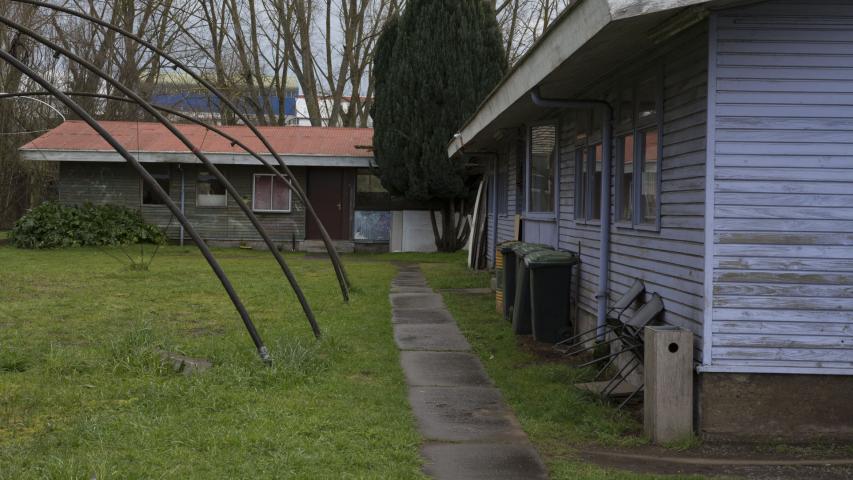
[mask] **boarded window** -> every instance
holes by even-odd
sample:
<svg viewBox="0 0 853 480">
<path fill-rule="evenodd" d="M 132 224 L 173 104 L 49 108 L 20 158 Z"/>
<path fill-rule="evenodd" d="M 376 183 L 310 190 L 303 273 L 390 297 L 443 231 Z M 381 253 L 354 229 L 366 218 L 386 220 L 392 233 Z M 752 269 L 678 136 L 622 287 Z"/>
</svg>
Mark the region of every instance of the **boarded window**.
<svg viewBox="0 0 853 480">
<path fill-rule="evenodd" d="M 528 207 L 528 212 L 554 212 L 554 169 L 556 153 L 556 125 L 545 125 L 531 128 L 531 140 L 528 195 L 529 200 Z"/>
<path fill-rule="evenodd" d="M 291 209 L 291 193 L 290 189 L 284 181 L 277 176 L 256 174 L 254 175 L 253 198 L 253 210 L 264 212 L 289 212 Z"/>
<path fill-rule="evenodd" d="M 224 185 L 213 175 L 206 171 L 200 171 L 196 181 L 197 207 L 223 207 L 227 206 L 227 193 Z"/>
<path fill-rule="evenodd" d="M 170 167 L 167 165 L 161 166 L 146 167 L 146 169 L 156 182 L 167 194 L 171 194 L 170 188 L 171 178 Z M 148 183 L 141 179 L 142 197 L 141 201 L 143 205 L 165 205 L 166 202 L 162 199 Z"/>
</svg>

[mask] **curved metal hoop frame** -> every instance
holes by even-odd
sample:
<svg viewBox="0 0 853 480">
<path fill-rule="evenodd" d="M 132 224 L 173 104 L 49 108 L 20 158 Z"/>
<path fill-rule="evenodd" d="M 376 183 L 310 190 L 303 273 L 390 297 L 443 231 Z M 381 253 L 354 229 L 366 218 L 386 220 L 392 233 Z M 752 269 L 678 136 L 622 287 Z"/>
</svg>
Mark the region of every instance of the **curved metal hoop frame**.
<svg viewBox="0 0 853 480">
<path fill-rule="evenodd" d="M 247 205 L 237 191 L 216 166 L 165 117 L 160 112 L 130 89 L 118 82 L 89 62 L 70 51 L 57 45 L 35 32 L 0 15 L 0 22 L 30 37 L 83 66 L 88 70 L 106 81 L 129 98 L 131 102 L 142 108 L 162 124 L 186 146 L 225 187 L 227 191 L 248 218 L 276 260 L 297 296 L 314 334 L 318 338 L 322 335 L 309 304 L 293 274 L 283 257 L 253 211 Z"/>
<path fill-rule="evenodd" d="M 164 203 L 178 220 L 195 243 L 221 283 L 240 316 L 262 360 L 267 364 L 271 363 L 271 358 L 246 309 L 223 270 L 195 229 L 171 198 L 158 183 L 132 155 L 87 112 L 75 102 L 36 72 L 31 69 L 21 62 L 12 54 L 0 49 L 0 58 L 31 79 L 64 104 L 91 127 L 106 141 L 134 168 L 144 181 Z"/>
<path fill-rule="evenodd" d="M 41 8 L 45 8 L 73 16 L 101 26 L 132 40 L 144 46 L 179 68 L 217 97 L 225 105 L 242 121 L 263 144 L 284 171 L 292 180 L 293 188 L 318 226 L 329 256 L 336 273 L 344 301 L 349 301 L 349 282 L 348 277 L 340 258 L 326 229 L 313 207 L 301 185 L 281 157 L 249 118 L 243 113 L 221 92 L 211 84 L 173 56 L 135 34 L 105 21 L 92 16 L 72 9 L 35 0 L 9 0 L 13 2 L 32 5 Z"/>
</svg>

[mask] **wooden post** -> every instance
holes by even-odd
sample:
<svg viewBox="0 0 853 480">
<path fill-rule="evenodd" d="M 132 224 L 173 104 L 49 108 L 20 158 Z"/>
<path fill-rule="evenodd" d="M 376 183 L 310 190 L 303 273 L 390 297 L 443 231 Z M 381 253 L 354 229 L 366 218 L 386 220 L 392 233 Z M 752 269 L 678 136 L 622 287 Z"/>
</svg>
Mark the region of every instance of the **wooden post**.
<svg viewBox="0 0 853 480">
<path fill-rule="evenodd" d="M 676 327 L 668 326 L 650 326 L 645 328 L 644 381 L 644 430 L 653 443 L 660 444 L 684 439 L 693 433 L 693 333 Z"/>
</svg>

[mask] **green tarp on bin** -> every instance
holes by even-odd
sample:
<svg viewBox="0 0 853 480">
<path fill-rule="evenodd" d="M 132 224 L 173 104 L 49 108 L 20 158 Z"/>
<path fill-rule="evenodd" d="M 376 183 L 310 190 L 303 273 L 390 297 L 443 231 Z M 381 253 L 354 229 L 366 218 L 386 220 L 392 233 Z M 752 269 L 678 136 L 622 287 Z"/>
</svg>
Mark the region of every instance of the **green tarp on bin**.
<svg viewBox="0 0 853 480">
<path fill-rule="evenodd" d="M 503 266 L 499 278 L 499 288 L 503 288 L 503 311 L 504 317 L 507 321 L 511 321 L 512 307 L 514 300 L 515 293 L 516 265 L 514 247 L 523 243 L 518 241 L 510 241 L 498 245 L 503 256 Z"/>
<path fill-rule="evenodd" d="M 512 308 L 512 326 L 513 332 L 519 335 L 527 335 L 532 333 L 530 300 L 529 291 L 529 271 L 524 261 L 525 257 L 534 252 L 546 250 L 553 251 L 549 246 L 539 244 L 523 243 L 513 247 L 516 268 L 515 293 Z"/>
<path fill-rule="evenodd" d="M 538 251 L 528 254 L 525 258 L 525 263 L 529 271 L 530 281 L 531 325 L 534 339 L 539 342 L 556 343 L 568 336 L 571 330 L 571 325 L 574 320 L 570 318 L 571 307 L 570 300 L 572 269 L 579 261 L 573 253 L 554 251 Z"/>
</svg>

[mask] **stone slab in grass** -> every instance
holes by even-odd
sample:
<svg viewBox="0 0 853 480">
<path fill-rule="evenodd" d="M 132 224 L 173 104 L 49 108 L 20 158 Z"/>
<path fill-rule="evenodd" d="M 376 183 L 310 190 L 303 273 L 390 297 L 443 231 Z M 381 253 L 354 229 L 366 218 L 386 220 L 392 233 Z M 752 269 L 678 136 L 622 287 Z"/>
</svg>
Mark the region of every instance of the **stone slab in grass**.
<svg viewBox="0 0 853 480">
<path fill-rule="evenodd" d="M 393 310 L 392 322 L 396 324 L 437 324 L 454 323 L 454 319 L 447 309 L 410 310 Z"/>
<path fill-rule="evenodd" d="M 452 323 L 445 324 L 395 324 L 394 329 L 395 342 L 400 350 L 447 351 L 469 351 L 471 347 L 456 325 Z"/>
<path fill-rule="evenodd" d="M 417 280 L 407 280 L 403 281 L 395 281 L 391 283 L 391 287 L 423 287 L 428 288 L 428 284 L 424 279 L 423 281 Z"/>
<path fill-rule="evenodd" d="M 491 383 L 478 358 L 474 354 L 458 352 L 437 352 L 405 351 L 401 354 L 401 363 L 409 386 L 490 386 Z"/>
<path fill-rule="evenodd" d="M 444 303 L 440 294 L 432 293 L 391 293 L 390 298 L 392 307 L 397 310 L 404 309 L 421 309 L 444 308 Z"/>
<path fill-rule="evenodd" d="M 414 414 L 418 422 L 420 431 L 426 440 L 456 442 L 472 441 L 481 442 L 501 442 L 526 441 L 526 435 L 520 427 L 511 412 L 505 405 L 498 390 L 493 387 L 411 387 L 409 395 L 409 400 Z"/>
<path fill-rule="evenodd" d="M 433 293 L 433 291 L 430 287 L 426 286 L 392 286 L 390 293 L 394 294 L 395 293 Z"/>
<path fill-rule="evenodd" d="M 425 460 L 424 473 L 437 480 L 453 479 L 480 480 L 514 480 L 518 479 L 543 480 L 548 479 L 545 467 L 535 450 L 528 443 L 516 444 L 428 444 L 423 446 L 421 452 Z"/>
</svg>

